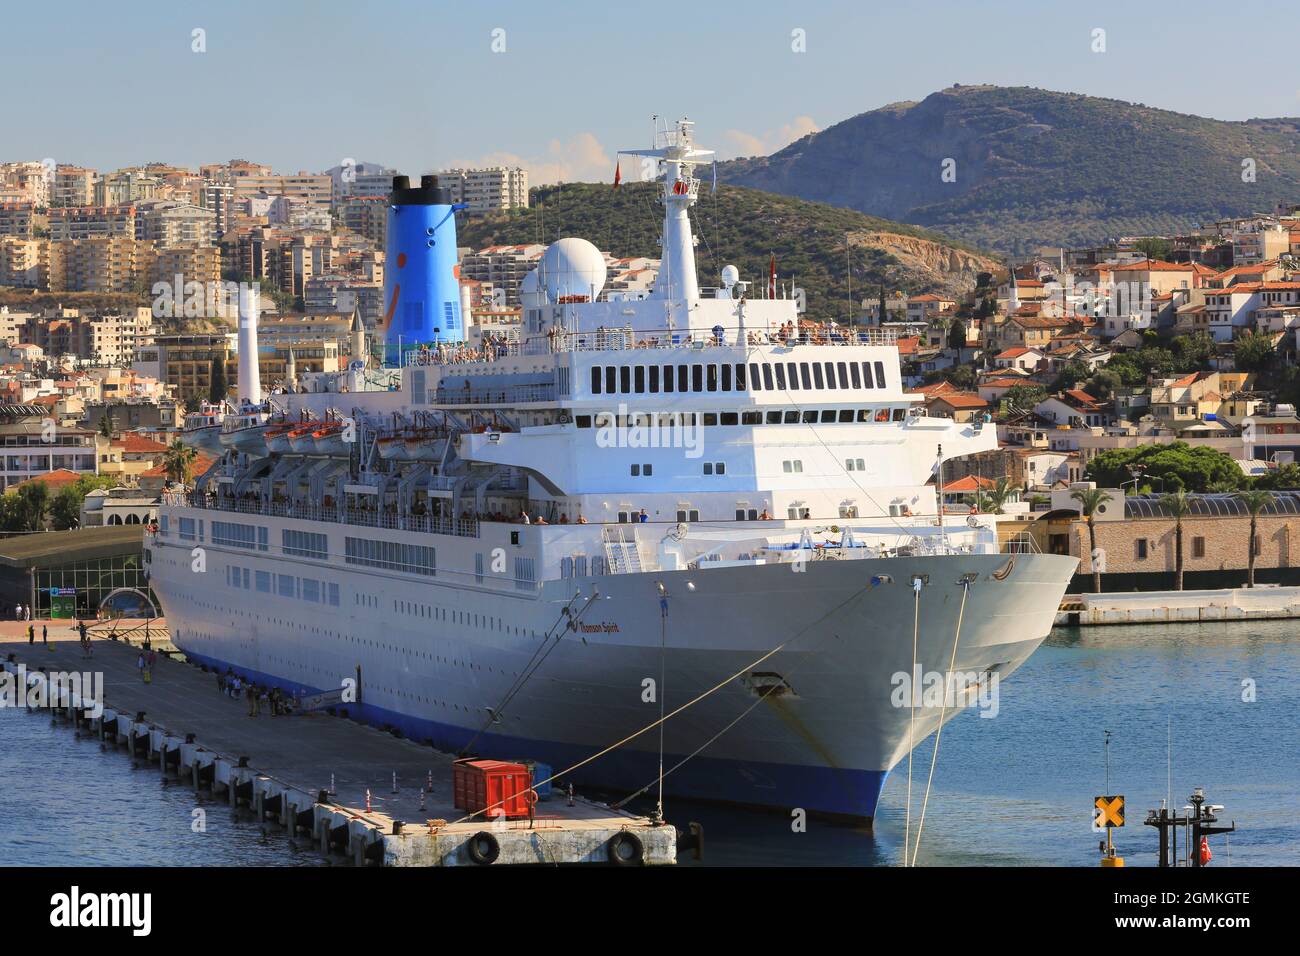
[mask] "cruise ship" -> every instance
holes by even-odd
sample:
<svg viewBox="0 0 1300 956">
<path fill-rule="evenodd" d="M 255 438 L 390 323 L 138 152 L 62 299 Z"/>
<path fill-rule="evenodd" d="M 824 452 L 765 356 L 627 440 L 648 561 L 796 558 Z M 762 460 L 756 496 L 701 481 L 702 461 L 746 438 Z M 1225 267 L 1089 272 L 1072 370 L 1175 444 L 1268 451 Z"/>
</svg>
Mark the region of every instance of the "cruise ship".
<svg viewBox="0 0 1300 956">
<path fill-rule="evenodd" d="M 700 287 L 690 217 L 711 152 L 695 146 L 689 121 L 660 130 L 649 148 L 625 151 L 662 183 L 661 270 L 649 292 L 606 291 L 606 261 L 586 240 L 558 239 L 522 283 L 518 334 L 483 333 L 463 306 L 456 273 L 455 206 L 433 177 L 395 179 L 390 200 L 382 355 L 357 322 L 348 370 L 302 376 L 264 397 L 256 377 L 256 304 L 241 296 L 239 394 L 244 404 L 218 461 L 187 488 L 169 491 L 144 556 L 176 644 L 192 660 L 304 695 L 356 688 L 349 715 L 448 751 L 580 768 L 557 781 L 635 792 L 654 784 L 670 794 L 870 821 L 888 772 L 972 699 L 939 702 L 898 694 L 900 675 L 964 673 L 1005 679 L 1046 637 L 1077 560 L 1001 541 L 994 514 L 944 514 L 937 491 L 944 460 L 997 447 L 993 426 L 929 417 L 903 383 L 896 341 L 887 330 L 809 321 L 768 275 L 751 285 L 728 265 L 713 288 Z"/>
</svg>

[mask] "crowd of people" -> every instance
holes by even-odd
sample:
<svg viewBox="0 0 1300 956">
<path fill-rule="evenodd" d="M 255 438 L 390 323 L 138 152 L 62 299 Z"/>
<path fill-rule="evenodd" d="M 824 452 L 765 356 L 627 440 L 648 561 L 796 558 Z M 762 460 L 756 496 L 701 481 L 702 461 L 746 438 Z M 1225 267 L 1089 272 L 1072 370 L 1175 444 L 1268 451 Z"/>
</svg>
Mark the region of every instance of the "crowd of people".
<svg viewBox="0 0 1300 956">
<path fill-rule="evenodd" d="M 246 680 L 228 667 L 225 672 L 217 671 L 217 684 L 219 692 L 234 699 L 243 699 L 247 702 L 248 716 L 257 717 L 261 715 L 262 709 L 266 707 L 271 717 L 287 715 L 292 712 L 295 702 L 277 687 L 268 687 Z"/>
</svg>

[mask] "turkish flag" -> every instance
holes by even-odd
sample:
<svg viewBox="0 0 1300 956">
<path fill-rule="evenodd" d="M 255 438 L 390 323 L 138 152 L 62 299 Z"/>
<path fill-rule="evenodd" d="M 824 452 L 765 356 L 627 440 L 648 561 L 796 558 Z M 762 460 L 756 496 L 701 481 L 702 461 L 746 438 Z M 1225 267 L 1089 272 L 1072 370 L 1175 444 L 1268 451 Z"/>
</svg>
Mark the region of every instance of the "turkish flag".
<svg viewBox="0 0 1300 956">
<path fill-rule="evenodd" d="M 621 182 L 621 165 L 616 160 L 616 169 L 613 184 L 613 188 L 618 188 Z"/>
</svg>

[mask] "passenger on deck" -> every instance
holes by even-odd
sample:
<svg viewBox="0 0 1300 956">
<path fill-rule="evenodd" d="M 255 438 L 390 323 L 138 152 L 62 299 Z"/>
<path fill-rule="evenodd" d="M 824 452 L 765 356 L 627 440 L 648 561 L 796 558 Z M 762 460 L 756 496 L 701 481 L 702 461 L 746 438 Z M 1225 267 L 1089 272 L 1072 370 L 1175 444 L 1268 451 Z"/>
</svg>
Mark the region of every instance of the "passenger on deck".
<svg viewBox="0 0 1300 956">
<path fill-rule="evenodd" d="M 544 516 L 539 514 L 536 524 L 540 525 L 544 525 L 548 524 Z"/>
<path fill-rule="evenodd" d="M 559 524 L 563 525 L 567 525 L 569 522 L 569 520 L 566 513 L 562 513 L 559 520 Z"/>
<path fill-rule="evenodd" d="M 588 524 L 587 519 L 579 512 L 577 519 L 577 524 Z"/>
<path fill-rule="evenodd" d="M 759 520 L 766 521 L 772 520 L 770 514 L 766 508 L 760 514 Z"/>
</svg>

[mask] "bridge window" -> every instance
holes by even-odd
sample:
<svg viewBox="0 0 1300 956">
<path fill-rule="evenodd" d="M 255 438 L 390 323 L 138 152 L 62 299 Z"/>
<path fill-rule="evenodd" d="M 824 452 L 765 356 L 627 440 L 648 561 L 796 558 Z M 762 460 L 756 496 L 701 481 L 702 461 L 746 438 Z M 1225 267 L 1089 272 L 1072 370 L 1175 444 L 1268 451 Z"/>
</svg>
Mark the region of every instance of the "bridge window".
<svg viewBox="0 0 1300 956">
<path fill-rule="evenodd" d="M 849 388 L 849 383 L 847 373 L 847 363 L 842 361 L 837 363 L 838 376 L 840 387 L 845 388 Z"/>
<path fill-rule="evenodd" d="M 621 366 L 619 369 L 619 376 L 620 392 L 625 394 L 631 392 L 631 370 L 629 366 Z"/>
<path fill-rule="evenodd" d="M 859 367 L 857 363 L 853 363 L 849 365 L 849 370 L 851 374 L 852 387 L 856 389 L 861 387 L 861 377 Z"/>
<path fill-rule="evenodd" d="M 662 370 L 662 375 L 663 391 L 670 393 L 674 391 L 674 366 L 670 365 L 665 365 Z"/>
<path fill-rule="evenodd" d="M 743 362 L 735 365 L 735 387 L 737 391 L 742 391 L 746 390 L 746 366 Z"/>
<path fill-rule="evenodd" d="M 732 365 L 728 363 L 721 366 L 721 391 L 732 391 L 732 377 L 733 369 Z"/>
<path fill-rule="evenodd" d="M 870 362 L 862 362 L 863 383 L 863 387 L 869 389 L 875 387 L 874 383 L 872 370 Z"/>
<path fill-rule="evenodd" d="M 777 388 L 785 391 L 787 387 L 786 382 L 784 365 L 778 363 L 775 366 L 775 376 Z M 768 367 L 765 366 L 765 373 Z"/>
<path fill-rule="evenodd" d="M 601 367 L 593 365 L 591 371 L 591 388 L 592 394 L 601 394 Z"/>
<path fill-rule="evenodd" d="M 881 388 L 886 387 L 886 382 L 884 366 L 883 362 L 878 361 L 874 363 L 877 386 Z"/>
<path fill-rule="evenodd" d="M 652 393 L 658 393 L 660 384 L 660 367 L 656 365 L 649 367 L 649 391 Z"/>
<path fill-rule="evenodd" d="M 696 364 L 691 366 L 691 390 L 695 392 L 703 391 L 703 369 L 701 365 Z"/>
<path fill-rule="evenodd" d="M 854 419 L 854 411 L 851 409 L 841 409 L 838 413 L 838 421 L 841 423 L 852 423 Z"/>
<path fill-rule="evenodd" d="M 835 410 L 827 409 L 820 412 L 820 422 L 824 424 L 832 423 L 836 422 L 837 414 Z"/>
<path fill-rule="evenodd" d="M 813 388 L 810 378 L 809 362 L 800 362 L 799 367 L 800 377 L 802 385 L 805 390 Z"/>
<path fill-rule="evenodd" d="M 725 412 L 720 414 L 720 424 L 725 426 L 728 425 L 736 425 L 739 421 L 738 413 L 732 412 Z"/>
<path fill-rule="evenodd" d="M 677 367 L 677 392 L 686 392 L 690 390 L 688 386 L 689 370 L 689 366 L 683 364 Z"/>
<path fill-rule="evenodd" d="M 715 393 L 718 389 L 718 366 L 710 364 L 706 366 L 707 374 L 707 391 Z"/>
<path fill-rule="evenodd" d="M 605 393 L 611 394 L 616 392 L 616 377 L 617 371 L 615 366 L 607 366 L 605 369 Z"/>
</svg>

